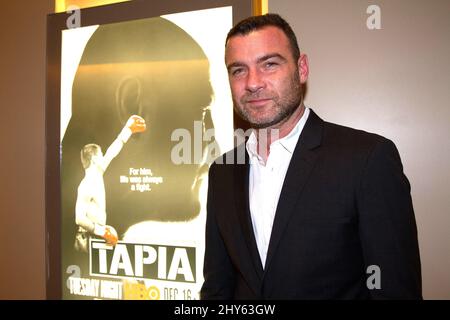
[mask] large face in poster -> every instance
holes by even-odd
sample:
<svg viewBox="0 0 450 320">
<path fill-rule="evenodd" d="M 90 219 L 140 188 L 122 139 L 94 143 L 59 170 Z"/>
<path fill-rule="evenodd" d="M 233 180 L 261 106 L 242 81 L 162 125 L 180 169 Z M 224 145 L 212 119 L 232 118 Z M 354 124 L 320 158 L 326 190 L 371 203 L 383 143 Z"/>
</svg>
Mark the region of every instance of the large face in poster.
<svg viewBox="0 0 450 320">
<path fill-rule="evenodd" d="M 61 144 L 62 274 L 63 299 L 197 299 L 202 282 L 207 172 L 212 159 L 232 147 L 232 107 L 223 60 L 224 40 L 232 22 L 231 9 L 225 7 L 111 24 L 64 30 L 62 37 L 61 88 Z"/>
</svg>

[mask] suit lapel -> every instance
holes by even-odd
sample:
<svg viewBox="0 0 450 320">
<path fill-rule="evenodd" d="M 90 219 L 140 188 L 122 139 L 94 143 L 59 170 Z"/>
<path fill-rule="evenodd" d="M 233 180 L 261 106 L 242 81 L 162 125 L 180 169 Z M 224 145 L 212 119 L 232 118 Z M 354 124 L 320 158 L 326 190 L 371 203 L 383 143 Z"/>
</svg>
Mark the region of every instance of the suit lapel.
<svg viewBox="0 0 450 320">
<path fill-rule="evenodd" d="M 272 230 L 265 267 L 265 274 L 269 270 L 272 259 L 277 249 L 280 240 L 294 210 L 293 210 L 300 196 L 314 166 L 317 158 L 317 152 L 316 148 L 320 145 L 322 136 L 323 121 L 310 109 L 310 115 L 300 136 L 296 147 L 292 156 L 279 199 Z"/>
<path fill-rule="evenodd" d="M 249 206 L 249 170 L 250 168 L 248 155 L 245 149 L 245 143 L 238 147 L 238 153 L 241 146 L 243 148 L 242 152 L 245 152 L 245 164 L 236 164 L 234 167 L 235 190 L 236 210 L 244 236 L 247 248 L 248 248 L 255 272 L 260 281 L 263 275 L 263 270 L 253 230 Z"/>
</svg>

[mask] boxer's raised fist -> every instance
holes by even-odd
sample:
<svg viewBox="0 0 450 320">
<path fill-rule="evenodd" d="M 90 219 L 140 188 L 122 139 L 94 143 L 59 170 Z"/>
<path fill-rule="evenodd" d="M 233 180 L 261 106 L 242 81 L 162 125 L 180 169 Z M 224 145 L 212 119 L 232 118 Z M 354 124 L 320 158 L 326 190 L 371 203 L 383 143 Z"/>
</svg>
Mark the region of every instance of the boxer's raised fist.
<svg viewBox="0 0 450 320">
<path fill-rule="evenodd" d="M 145 120 L 141 117 L 137 115 L 132 115 L 128 120 L 126 126 L 130 129 L 132 133 L 136 133 L 143 132 L 146 130 L 146 125 Z"/>
</svg>

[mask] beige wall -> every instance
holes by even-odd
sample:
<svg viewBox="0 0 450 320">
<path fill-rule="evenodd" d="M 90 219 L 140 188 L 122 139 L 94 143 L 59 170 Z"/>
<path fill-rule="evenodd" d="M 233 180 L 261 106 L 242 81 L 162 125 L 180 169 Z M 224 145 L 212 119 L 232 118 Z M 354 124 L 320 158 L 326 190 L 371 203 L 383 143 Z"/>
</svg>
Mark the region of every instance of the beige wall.
<svg viewBox="0 0 450 320">
<path fill-rule="evenodd" d="M 38 1 L 2 1 L 0 20 L 2 24 L 0 31 L 0 68 L 1 72 L 0 83 L 0 101 L 1 105 L 0 126 L 1 163 L 0 182 L 0 299 L 45 299 L 45 261 L 44 230 L 45 222 L 44 199 L 44 167 L 45 133 L 44 129 L 45 79 L 46 14 L 53 11 L 54 0 L 40 0 Z"/>
<path fill-rule="evenodd" d="M 269 4 L 269 11 L 279 13 L 290 22 L 299 39 L 301 50 L 309 55 L 311 72 L 308 86 L 307 105 L 313 108 L 326 120 L 378 133 L 392 139 L 397 145 L 402 157 L 405 172 L 411 182 L 413 199 L 418 227 L 423 273 L 423 297 L 430 299 L 450 299 L 450 137 L 450 65 L 449 61 L 450 55 L 450 0 L 424 0 L 271 0 Z M 366 21 L 369 16 L 365 11 L 370 4 L 378 4 L 381 10 L 381 30 L 367 30 Z"/>
</svg>

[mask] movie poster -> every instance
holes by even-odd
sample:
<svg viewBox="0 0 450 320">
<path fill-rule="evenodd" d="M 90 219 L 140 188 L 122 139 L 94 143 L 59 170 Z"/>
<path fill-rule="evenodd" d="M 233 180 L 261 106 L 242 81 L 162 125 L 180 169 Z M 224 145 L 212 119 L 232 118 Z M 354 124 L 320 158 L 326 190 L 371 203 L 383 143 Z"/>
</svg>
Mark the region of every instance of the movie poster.
<svg viewBox="0 0 450 320">
<path fill-rule="evenodd" d="M 210 163 L 222 153 L 233 147 L 233 121 L 232 104 L 224 61 L 224 42 L 228 31 L 232 26 L 232 11 L 231 6 L 117 23 L 69 29 L 62 31 L 61 92 L 61 234 L 63 299 L 122 299 L 185 300 L 198 299 L 203 279 L 204 230 L 206 217 L 207 174 Z"/>
</svg>

